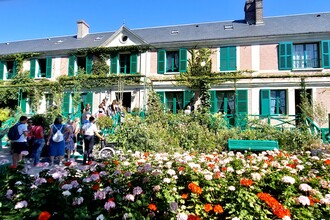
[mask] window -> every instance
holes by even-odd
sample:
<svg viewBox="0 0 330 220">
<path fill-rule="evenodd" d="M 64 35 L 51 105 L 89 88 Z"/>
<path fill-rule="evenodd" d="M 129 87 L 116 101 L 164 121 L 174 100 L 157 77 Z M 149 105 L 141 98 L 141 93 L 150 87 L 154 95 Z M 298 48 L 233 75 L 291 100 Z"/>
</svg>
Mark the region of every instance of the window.
<svg viewBox="0 0 330 220">
<path fill-rule="evenodd" d="M 181 48 L 181 49 L 173 51 L 167 51 L 161 48 L 158 52 L 158 73 L 160 74 L 178 72 L 186 72 L 187 70 L 187 49 Z"/>
<path fill-rule="evenodd" d="M 52 70 L 52 58 L 50 57 L 46 57 L 48 58 L 44 58 L 34 59 L 34 58 L 30 60 L 30 78 L 32 78 L 32 79 L 36 77 L 40 78 L 41 77 L 51 78 Z"/>
<path fill-rule="evenodd" d="M 212 90 L 211 92 L 210 90 L 211 100 L 211 110 L 210 108 L 211 113 L 217 113 L 219 112 L 227 114 L 236 114 L 234 113 L 243 114 L 247 114 L 248 104 L 247 90 L 237 90 L 236 93 L 236 98 L 235 95 L 235 91 L 216 91 Z"/>
<path fill-rule="evenodd" d="M 162 103 L 164 103 L 166 109 L 174 113 L 175 115 L 178 111 L 179 110 L 184 110 L 188 105 L 192 106 L 194 102 L 194 92 L 189 90 L 185 90 L 187 91 L 167 91 L 165 92 L 161 91 L 157 92 L 157 93 L 160 97 Z"/>
<path fill-rule="evenodd" d="M 286 90 L 261 90 L 260 99 L 260 114 L 263 115 L 275 115 L 280 114 L 285 115 L 287 112 L 287 107 L 286 100 L 287 102 L 286 94 Z"/>
<path fill-rule="evenodd" d="M 136 53 L 130 53 L 126 54 L 112 54 L 110 58 L 110 73 L 119 73 L 130 74 L 134 74 L 138 72 L 138 54 Z"/>
<path fill-rule="evenodd" d="M 226 47 L 220 47 L 220 71 L 235 71 L 237 70 L 236 63 L 236 46 L 228 46 Z"/>
<path fill-rule="evenodd" d="M 16 68 L 15 61 L 7 61 L 6 64 L 5 68 L 6 66 L 7 79 L 11 79 L 14 78 L 16 72 Z"/>
<path fill-rule="evenodd" d="M 317 43 L 312 43 L 310 44 L 294 44 L 293 47 L 293 68 L 316 68 L 320 67 L 319 64 L 319 51 L 318 47 L 319 47 Z"/>
<path fill-rule="evenodd" d="M 316 42 L 310 43 L 298 44 L 294 44 L 291 42 L 283 42 L 279 43 L 278 52 L 278 60 L 279 70 L 303 69 L 306 68 L 317 68 L 321 67 L 324 68 L 330 68 L 330 61 L 329 50 L 330 40 L 326 41 Z"/>
<path fill-rule="evenodd" d="M 120 54 L 119 57 L 119 63 L 120 73 L 130 73 L 130 54 Z"/>
<path fill-rule="evenodd" d="M 51 94 L 45 94 L 46 104 L 46 109 L 49 109 L 53 107 L 53 95 Z"/>
<path fill-rule="evenodd" d="M 179 52 L 177 51 L 168 51 L 170 52 L 166 52 L 166 72 L 179 72 Z"/>
<path fill-rule="evenodd" d="M 73 76 L 77 75 L 78 71 L 78 70 L 82 70 L 87 74 L 91 74 L 92 72 L 93 59 L 93 55 L 91 54 L 90 54 L 86 56 L 70 56 L 69 59 L 68 76 Z"/>
</svg>

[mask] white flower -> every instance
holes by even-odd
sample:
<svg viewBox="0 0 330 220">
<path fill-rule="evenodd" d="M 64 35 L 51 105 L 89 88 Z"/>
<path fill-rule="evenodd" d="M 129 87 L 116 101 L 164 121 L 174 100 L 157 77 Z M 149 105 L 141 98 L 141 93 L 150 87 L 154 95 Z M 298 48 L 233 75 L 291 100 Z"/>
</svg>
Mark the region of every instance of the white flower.
<svg viewBox="0 0 330 220">
<path fill-rule="evenodd" d="M 233 217 L 235 218 L 232 218 L 232 220 L 241 220 L 237 217 Z"/>
<path fill-rule="evenodd" d="M 82 188 L 80 188 L 76 191 L 79 193 L 82 192 Z"/>
<path fill-rule="evenodd" d="M 74 199 L 72 204 L 74 205 L 78 205 L 82 204 L 84 200 L 83 197 L 78 197 L 74 198 Z"/>
<path fill-rule="evenodd" d="M 300 195 L 297 199 L 298 203 L 302 204 L 303 205 L 310 205 L 310 201 L 308 197 L 306 196 L 301 195 L 301 197 Z"/>
<path fill-rule="evenodd" d="M 176 174 L 175 170 L 171 169 L 170 168 L 167 172 L 167 175 L 168 173 L 171 177 L 172 176 Z"/>
<path fill-rule="evenodd" d="M 7 189 L 6 198 L 10 199 L 11 198 L 13 194 L 13 190 L 9 189 L 8 191 Z"/>
<path fill-rule="evenodd" d="M 158 185 L 157 185 L 153 187 L 153 191 L 156 192 L 158 192 L 159 191 L 161 187 Z"/>
<path fill-rule="evenodd" d="M 61 193 L 64 195 L 62 196 L 70 196 L 71 194 L 71 192 L 69 191 L 65 191 Z"/>
<path fill-rule="evenodd" d="M 97 220 L 104 220 L 105 219 L 103 215 L 104 214 L 100 214 L 96 219 Z"/>
<path fill-rule="evenodd" d="M 64 184 L 62 187 L 63 190 L 71 190 L 72 189 L 72 185 L 70 184 Z"/>
<path fill-rule="evenodd" d="M 16 209 L 20 209 L 26 207 L 27 207 L 28 203 L 27 205 L 27 201 L 23 200 L 25 201 L 23 201 L 16 203 L 15 208 Z"/>
<path fill-rule="evenodd" d="M 303 191 L 308 192 L 306 191 L 311 191 L 312 189 L 312 187 L 307 184 L 303 184 L 305 183 L 301 184 L 300 183 L 299 188 L 302 192 Z"/>
<path fill-rule="evenodd" d="M 302 165 L 297 165 L 296 168 L 300 171 L 302 171 L 304 168 L 304 166 Z"/>
<path fill-rule="evenodd" d="M 292 219 L 288 216 L 285 216 L 281 219 L 284 220 L 290 220 Z"/>
<path fill-rule="evenodd" d="M 18 181 L 14 184 L 17 185 L 22 185 L 22 182 L 20 181 Z"/>
<path fill-rule="evenodd" d="M 115 202 L 114 202 L 110 200 L 111 201 L 106 202 L 104 206 L 104 207 L 108 212 L 111 208 L 115 208 L 116 204 L 115 206 Z"/>
<path fill-rule="evenodd" d="M 203 176 L 205 177 L 204 178 L 207 180 L 212 180 L 213 176 L 211 174 L 207 174 Z"/>
<path fill-rule="evenodd" d="M 138 186 L 133 189 L 133 194 L 136 195 L 140 195 L 143 191 L 141 187 Z"/>
<path fill-rule="evenodd" d="M 261 175 L 258 173 L 253 173 L 251 174 L 252 180 L 257 181 L 259 181 L 261 179 Z"/>
<path fill-rule="evenodd" d="M 295 179 L 289 176 L 286 176 L 282 177 L 281 181 L 285 183 L 294 184 L 295 183 Z"/>
<path fill-rule="evenodd" d="M 229 185 L 228 190 L 233 191 L 235 191 L 236 188 L 234 186 L 230 186 Z"/>
<path fill-rule="evenodd" d="M 126 200 L 134 202 L 135 197 L 133 197 L 135 196 L 131 194 L 127 194 L 125 197 Z"/>
<path fill-rule="evenodd" d="M 165 183 L 170 183 L 172 181 L 168 178 L 164 178 L 163 181 Z"/>
<path fill-rule="evenodd" d="M 204 61 L 203 62 L 202 60 L 201 65 L 203 68 L 206 64 L 206 62 Z"/>
<path fill-rule="evenodd" d="M 188 219 L 188 215 L 184 213 L 178 213 L 176 217 L 177 220 L 187 220 Z"/>
</svg>

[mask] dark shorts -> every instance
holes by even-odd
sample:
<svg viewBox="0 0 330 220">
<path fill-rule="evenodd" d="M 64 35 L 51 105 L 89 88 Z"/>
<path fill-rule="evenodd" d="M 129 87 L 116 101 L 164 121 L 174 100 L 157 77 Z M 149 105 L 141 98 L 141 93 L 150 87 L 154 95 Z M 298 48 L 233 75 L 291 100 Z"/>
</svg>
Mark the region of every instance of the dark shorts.
<svg viewBox="0 0 330 220">
<path fill-rule="evenodd" d="M 77 136 L 73 136 L 73 142 L 76 143 L 77 143 Z"/>
<path fill-rule="evenodd" d="M 19 154 L 23 151 L 28 151 L 28 146 L 27 142 L 12 142 L 12 145 L 13 153 L 15 153 Z"/>
</svg>

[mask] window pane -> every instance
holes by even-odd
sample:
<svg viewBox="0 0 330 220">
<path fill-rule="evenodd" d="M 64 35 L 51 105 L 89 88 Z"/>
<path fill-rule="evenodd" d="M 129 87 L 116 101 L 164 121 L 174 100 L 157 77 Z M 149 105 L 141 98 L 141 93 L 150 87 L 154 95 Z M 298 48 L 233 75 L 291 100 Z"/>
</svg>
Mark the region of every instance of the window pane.
<svg viewBox="0 0 330 220">
<path fill-rule="evenodd" d="M 119 58 L 120 72 L 121 73 L 130 73 L 130 54 L 120 54 Z"/>
<path fill-rule="evenodd" d="M 273 90 L 271 91 L 270 106 L 270 114 L 286 114 L 286 91 L 284 90 Z"/>
<path fill-rule="evenodd" d="M 315 68 L 319 67 L 319 59 L 318 44 L 314 43 L 316 44 L 298 44 L 293 46 L 294 51 L 293 52 L 293 63 L 294 68 Z"/>
<path fill-rule="evenodd" d="M 179 55 L 178 51 L 170 51 L 168 52 L 167 50 L 166 55 L 166 72 L 179 72 Z"/>
</svg>

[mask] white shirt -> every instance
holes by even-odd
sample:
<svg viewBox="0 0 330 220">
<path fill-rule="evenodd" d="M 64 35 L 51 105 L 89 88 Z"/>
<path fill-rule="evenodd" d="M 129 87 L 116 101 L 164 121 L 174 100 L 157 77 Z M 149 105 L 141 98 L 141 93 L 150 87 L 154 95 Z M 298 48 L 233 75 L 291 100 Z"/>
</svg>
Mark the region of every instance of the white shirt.
<svg viewBox="0 0 330 220">
<path fill-rule="evenodd" d="M 27 139 L 25 135 L 24 134 L 25 131 L 28 131 L 27 126 L 26 124 L 19 124 L 18 127 L 18 131 L 20 135 L 20 138 L 17 140 L 12 141 L 15 142 L 27 142 Z"/>
<path fill-rule="evenodd" d="M 89 123 L 85 123 L 82 128 L 84 131 L 84 135 L 93 136 L 96 131 L 97 133 L 97 128 L 95 124 L 90 122 Z"/>
</svg>

